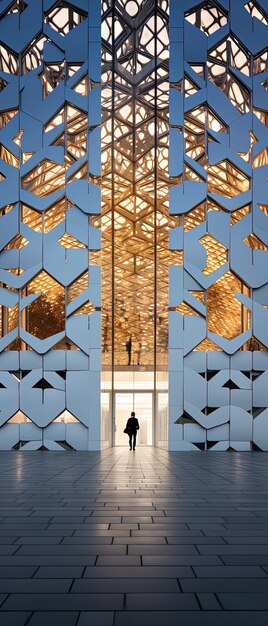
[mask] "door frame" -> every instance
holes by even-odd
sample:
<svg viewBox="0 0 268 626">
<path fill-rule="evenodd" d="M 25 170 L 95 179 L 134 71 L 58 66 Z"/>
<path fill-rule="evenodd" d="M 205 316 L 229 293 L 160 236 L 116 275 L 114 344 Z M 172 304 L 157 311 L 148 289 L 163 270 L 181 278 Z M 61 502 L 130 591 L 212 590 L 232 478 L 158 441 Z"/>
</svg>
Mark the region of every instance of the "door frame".
<svg viewBox="0 0 268 626">
<path fill-rule="evenodd" d="M 150 394 L 152 398 L 152 442 L 151 446 L 155 446 L 155 389 L 125 389 L 121 390 L 117 389 L 112 391 L 111 392 L 111 406 L 113 407 L 112 424 L 112 447 L 121 447 L 115 443 L 116 432 L 115 428 L 116 424 L 116 394 L 131 394 L 133 397 L 136 393 L 139 394 Z"/>
</svg>

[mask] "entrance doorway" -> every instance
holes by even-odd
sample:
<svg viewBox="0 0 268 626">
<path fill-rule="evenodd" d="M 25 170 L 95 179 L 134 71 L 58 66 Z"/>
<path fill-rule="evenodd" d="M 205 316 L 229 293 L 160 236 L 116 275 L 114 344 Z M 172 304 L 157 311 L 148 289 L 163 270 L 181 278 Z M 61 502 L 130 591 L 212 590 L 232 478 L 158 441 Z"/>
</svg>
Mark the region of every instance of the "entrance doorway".
<svg viewBox="0 0 268 626">
<path fill-rule="evenodd" d="M 115 424 L 116 428 L 115 433 L 115 446 L 128 445 L 128 437 L 123 431 L 126 425 L 127 420 L 131 412 L 135 411 L 141 429 L 138 431 L 137 442 L 138 445 L 152 445 L 152 427 L 153 405 L 153 393 L 140 391 L 130 392 L 115 392 Z"/>
</svg>

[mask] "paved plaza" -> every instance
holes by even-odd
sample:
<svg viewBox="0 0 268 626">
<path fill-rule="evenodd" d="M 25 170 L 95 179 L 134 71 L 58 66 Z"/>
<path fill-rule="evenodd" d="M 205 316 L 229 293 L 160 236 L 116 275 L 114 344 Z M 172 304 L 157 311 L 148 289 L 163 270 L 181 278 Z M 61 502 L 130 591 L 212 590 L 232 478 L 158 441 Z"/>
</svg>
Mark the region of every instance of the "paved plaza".
<svg viewBox="0 0 268 626">
<path fill-rule="evenodd" d="M 139 448 L 133 453 L 124 448 L 114 448 L 100 452 L 1 452 L 0 573 L 0 621 L 3 626 L 147 626 L 199 626 L 268 625 L 268 455 L 260 452 L 246 453 L 171 453 L 155 448 Z"/>
</svg>

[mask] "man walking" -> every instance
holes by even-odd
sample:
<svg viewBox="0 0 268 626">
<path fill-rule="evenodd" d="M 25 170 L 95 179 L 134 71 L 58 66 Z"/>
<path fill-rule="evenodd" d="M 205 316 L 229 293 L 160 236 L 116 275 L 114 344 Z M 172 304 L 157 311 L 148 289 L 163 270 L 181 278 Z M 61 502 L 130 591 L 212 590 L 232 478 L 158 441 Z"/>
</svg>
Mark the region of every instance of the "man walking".
<svg viewBox="0 0 268 626">
<path fill-rule="evenodd" d="M 127 422 L 126 429 L 129 436 L 129 442 L 130 450 L 132 450 L 132 438 L 133 440 L 133 451 L 135 451 L 136 443 L 137 430 L 139 430 L 139 424 L 138 420 L 135 416 L 135 412 L 133 410 L 130 417 Z"/>
</svg>

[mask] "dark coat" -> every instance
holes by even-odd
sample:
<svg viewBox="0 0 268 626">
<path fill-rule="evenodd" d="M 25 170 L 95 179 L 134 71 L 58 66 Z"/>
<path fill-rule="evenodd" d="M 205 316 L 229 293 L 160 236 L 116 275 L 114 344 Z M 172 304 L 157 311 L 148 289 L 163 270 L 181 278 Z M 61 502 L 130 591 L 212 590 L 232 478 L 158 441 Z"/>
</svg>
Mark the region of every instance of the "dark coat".
<svg viewBox="0 0 268 626">
<path fill-rule="evenodd" d="M 139 431 L 139 423 L 136 417 L 130 417 L 127 422 L 126 428 L 129 433 L 131 433 L 135 434 L 138 429 Z"/>
</svg>

